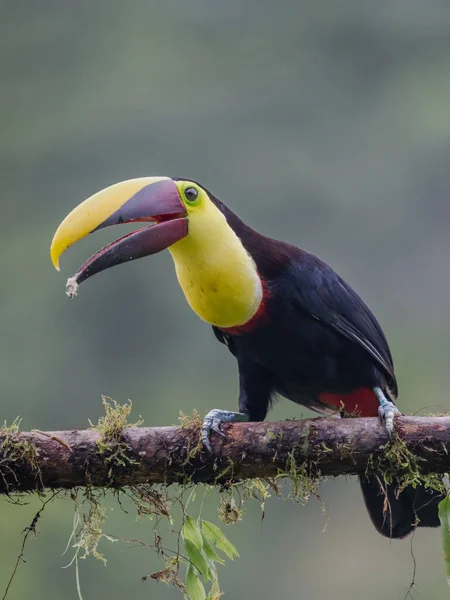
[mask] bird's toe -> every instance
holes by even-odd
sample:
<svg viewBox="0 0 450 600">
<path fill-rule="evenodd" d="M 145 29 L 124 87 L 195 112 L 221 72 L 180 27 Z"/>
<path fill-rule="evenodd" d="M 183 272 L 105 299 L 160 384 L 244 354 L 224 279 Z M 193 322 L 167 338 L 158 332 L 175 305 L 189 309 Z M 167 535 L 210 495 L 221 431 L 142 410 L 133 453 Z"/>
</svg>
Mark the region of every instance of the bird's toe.
<svg viewBox="0 0 450 600">
<path fill-rule="evenodd" d="M 226 437 L 225 433 L 221 430 L 221 423 L 244 421 L 248 420 L 247 416 L 241 413 L 240 413 L 218 409 L 213 409 L 208 412 L 203 421 L 202 430 L 202 442 L 206 449 L 210 452 L 212 451 L 210 440 L 211 433 L 214 432 L 222 437 Z"/>
</svg>

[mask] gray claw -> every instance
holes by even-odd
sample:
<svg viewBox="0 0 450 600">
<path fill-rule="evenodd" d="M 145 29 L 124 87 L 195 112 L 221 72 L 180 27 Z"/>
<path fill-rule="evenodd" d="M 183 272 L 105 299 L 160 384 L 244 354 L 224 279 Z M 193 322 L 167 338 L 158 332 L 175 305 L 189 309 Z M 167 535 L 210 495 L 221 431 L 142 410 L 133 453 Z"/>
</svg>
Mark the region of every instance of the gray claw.
<svg viewBox="0 0 450 600">
<path fill-rule="evenodd" d="M 247 416 L 243 414 L 219 409 L 213 409 L 205 416 L 202 427 L 202 442 L 208 452 L 212 452 L 210 437 L 211 432 L 215 432 L 222 437 L 226 437 L 225 433 L 221 431 L 220 427 L 223 422 L 245 421 L 248 420 Z"/>
<path fill-rule="evenodd" d="M 402 414 L 401 413 L 394 403 L 386 398 L 386 397 L 380 388 L 375 388 L 374 390 L 376 394 L 379 401 L 379 406 L 378 411 L 379 417 L 382 423 L 384 423 L 387 433 L 391 439 L 394 428 L 394 417 Z"/>
<path fill-rule="evenodd" d="M 213 409 L 205 416 L 202 427 L 202 440 L 205 447 L 210 453 L 212 450 L 210 442 L 210 435 L 212 431 L 224 437 L 226 435 L 221 431 L 220 426 L 222 421 L 217 417 L 224 411 L 220 411 L 220 409 Z"/>
</svg>

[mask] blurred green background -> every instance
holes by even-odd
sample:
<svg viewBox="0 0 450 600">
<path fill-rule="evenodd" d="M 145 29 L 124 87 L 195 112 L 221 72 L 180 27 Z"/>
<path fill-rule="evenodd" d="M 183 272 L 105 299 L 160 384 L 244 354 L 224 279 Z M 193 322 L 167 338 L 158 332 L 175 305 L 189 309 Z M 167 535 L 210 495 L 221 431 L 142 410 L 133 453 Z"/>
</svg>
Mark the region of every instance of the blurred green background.
<svg viewBox="0 0 450 600">
<path fill-rule="evenodd" d="M 237 375 L 233 358 L 189 309 L 178 286 L 169 253 L 105 272 L 85 284 L 74 302 L 64 295 L 65 278 L 116 232 L 102 232 L 72 249 L 62 261 L 62 275 L 54 272 L 47 251 L 56 226 L 73 206 L 102 187 L 126 178 L 161 174 L 195 178 L 207 186 L 255 228 L 318 253 L 358 290 L 377 314 L 390 340 L 399 379 L 401 408 L 407 413 L 447 410 L 450 381 L 449 261 L 450 257 L 450 11 L 447 1 L 364 0 L 324 1 L 209 0 L 37 2 L 0 0 L 0 174 L 2 187 L 0 228 L 2 420 L 22 416 L 25 429 L 82 428 L 102 414 L 101 393 L 122 401 L 132 398 L 135 416 L 142 415 L 147 425 L 175 424 L 179 410 L 236 409 Z M 355 479 L 329 481 L 321 490 L 331 518 L 325 531 L 320 505 L 312 500 L 305 508 L 271 499 L 262 528 L 257 504 L 251 506 L 243 524 L 226 530 L 242 557 L 220 572 L 226 599 L 403 599 L 413 574 L 410 540 L 391 543 L 377 534 L 368 519 Z M 30 542 L 9 599 L 76 599 L 74 569 L 61 569 L 71 557 L 61 556 L 72 528 L 73 504 L 68 498 L 49 505 L 39 525 L 40 536 Z M 163 567 L 149 549 L 124 550 L 119 544 L 102 544 L 108 567 L 95 560 L 82 561 L 80 574 L 84 598 L 173 600 L 179 592 L 139 577 Z M 448 599 L 439 530 L 420 531 L 413 540 L 419 598 Z M 31 498 L 29 506 L 17 507 L 2 501 L 0 516 L 0 587 L 3 591 L 19 550 L 22 532 L 40 504 Z M 128 537 L 152 538 L 152 525 L 114 507 L 106 531 Z M 270 414 L 274 420 L 308 413 L 284 400 Z"/>
</svg>

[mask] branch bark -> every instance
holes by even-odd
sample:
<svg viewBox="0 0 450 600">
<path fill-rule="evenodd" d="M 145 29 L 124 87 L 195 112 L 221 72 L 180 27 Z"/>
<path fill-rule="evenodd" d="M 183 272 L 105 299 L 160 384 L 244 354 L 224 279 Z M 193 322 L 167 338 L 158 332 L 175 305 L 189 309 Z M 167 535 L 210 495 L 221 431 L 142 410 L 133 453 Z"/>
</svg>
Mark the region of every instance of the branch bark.
<svg viewBox="0 0 450 600">
<path fill-rule="evenodd" d="M 171 484 L 189 481 L 216 484 L 252 478 L 269 478 L 287 470 L 294 459 L 297 466 L 306 465 L 313 474 L 330 475 L 357 474 L 365 471 L 369 458 L 376 459 L 383 455 L 389 441 L 385 431 L 376 418 L 360 418 L 348 419 L 319 418 L 296 421 L 228 424 L 223 426 L 225 438 L 212 434 L 213 452 L 210 456 L 199 445 L 199 428 L 162 427 L 156 428 L 126 428 L 118 440 L 106 443 L 94 429 L 47 432 L 36 431 L 12 433 L 0 432 L 0 494 L 47 489 L 70 488 L 89 485 L 109 487 L 117 487 L 147 483 Z M 450 471 L 450 417 L 397 417 L 395 421 L 396 439 L 402 441 L 418 458 L 423 473 L 442 473 Z"/>
</svg>

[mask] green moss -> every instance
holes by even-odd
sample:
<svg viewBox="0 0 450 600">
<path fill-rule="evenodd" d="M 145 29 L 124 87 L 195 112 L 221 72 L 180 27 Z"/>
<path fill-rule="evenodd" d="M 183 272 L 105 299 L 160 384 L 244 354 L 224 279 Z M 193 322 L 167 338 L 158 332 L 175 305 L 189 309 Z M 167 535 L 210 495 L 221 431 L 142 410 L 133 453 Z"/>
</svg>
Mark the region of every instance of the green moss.
<svg viewBox="0 0 450 600">
<path fill-rule="evenodd" d="M 2 478 L 7 491 L 9 487 L 8 481 L 16 478 L 10 464 L 17 463 L 18 468 L 24 468 L 29 470 L 33 473 L 41 488 L 43 487 L 41 479 L 41 475 L 38 450 L 33 441 L 29 438 L 22 437 L 20 434 L 20 427 L 21 419 L 17 417 L 11 425 L 4 424 L 0 429 L 0 440 L 1 438 L 0 452 L 3 458 L 9 464 L 6 471 L 0 461 L 0 475 Z"/>
<path fill-rule="evenodd" d="M 201 433 L 203 422 L 197 410 L 194 410 L 192 415 L 187 415 L 182 411 L 179 412 L 178 420 L 182 429 L 189 430 L 196 433 Z M 182 465 L 184 467 L 202 450 L 203 446 L 202 438 L 200 434 L 195 437 L 193 443 L 188 437 L 187 444 L 187 457 L 185 461 Z"/>
<path fill-rule="evenodd" d="M 121 437 L 125 428 L 130 427 L 135 427 L 140 426 L 143 422 L 141 419 L 134 423 L 128 423 L 128 418 L 132 409 L 132 403 L 130 399 L 128 403 L 121 405 L 116 401 L 106 396 L 102 396 L 102 401 L 105 411 L 105 415 L 101 417 L 96 425 L 90 424 L 92 429 L 99 433 L 102 438 L 105 442 L 114 441 Z"/>
<path fill-rule="evenodd" d="M 278 477 L 290 479 L 291 489 L 288 495 L 288 499 L 303 505 L 307 503 L 310 497 L 313 496 L 321 502 L 319 491 L 320 486 L 324 480 L 320 473 L 316 464 L 312 464 L 303 462 L 297 464 L 295 448 L 289 453 L 285 472 L 280 472 Z"/>
<path fill-rule="evenodd" d="M 283 438 L 283 432 L 281 428 L 274 432 L 270 428 L 268 429 L 267 430 L 267 436 L 270 441 L 274 441 L 278 443 L 281 443 Z"/>
<path fill-rule="evenodd" d="M 179 412 L 179 416 L 178 418 L 180 425 L 181 429 L 201 429 L 203 422 L 197 410 L 194 410 L 192 415 L 187 415 L 182 411 Z"/>
<path fill-rule="evenodd" d="M 350 459 L 352 462 L 356 463 L 355 456 L 355 449 L 353 441 L 354 436 L 353 433 L 348 442 L 344 442 L 337 444 L 335 448 L 339 453 L 341 459 L 346 460 Z"/>
<path fill-rule="evenodd" d="M 76 540 L 74 546 L 77 558 L 82 559 L 86 558 L 91 555 L 106 564 L 106 558 L 99 552 L 98 547 L 100 540 L 104 537 L 103 528 L 106 521 L 106 510 L 93 490 L 88 489 L 84 495 L 88 505 L 88 511 L 81 515 L 77 511 L 77 518 L 74 522 L 74 528 L 73 535 Z"/>
<path fill-rule="evenodd" d="M 219 518 L 223 523 L 230 524 L 235 524 L 241 520 L 246 511 L 242 506 L 242 502 L 237 503 L 232 490 L 230 490 L 225 493 L 223 491 L 220 495 L 220 498 L 218 510 L 218 514 Z"/>
<path fill-rule="evenodd" d="M 132 409 L 132 405 L 131 401 L 122 405 L 118 403 L 110 398 L 103 396 L 102 400 L 105 411 L 105 415 L 101 417 L 95 426 L 90 422 L 91 428 L 99 434 L 100 438 L 97 442 L 97 448 L 108 468 L 108 475 L 111 485 L 115 484 L 118 474 L 127 468 L 138 463 L 129 454 L 130 447 L 124 438 L 124 429 L 131 427 L 136 427 L 142 424 L 142 420 L 132 423 L 128 423 L 128 418 Z"/>
<path fill-rule="evenodd" d="M 423 459 L 419 458 L 410 450 L 402 439 L 394 432 L 393 436 L 390 442 L 384 446 L 376 457 L 372 456 L 367 465 L 366 474 L 373 471 L 377 472 L 383 479 L 386 484 L 396 485 L 399 493 L 409 486 L 415 487 L 420 486 L 435 490 L 441 493 L 446 493 L 446 488 L 441 476 L 435 473 L 424 473 L 419 466 Z"/>
<path fill-rule="evenodd" d="M 17 418 L 9 427 L 6 423 L 0 429 L 0 437 L 2 438 L 1 449 L 3 456 L 12 462 L 19 461 L 23 462 L 29 465 L 32 470 L 39 471 L 38 451 L 34 443 L 29 439 L 20 438 L 20 428 L 21 419 Z"/>
</svg>

